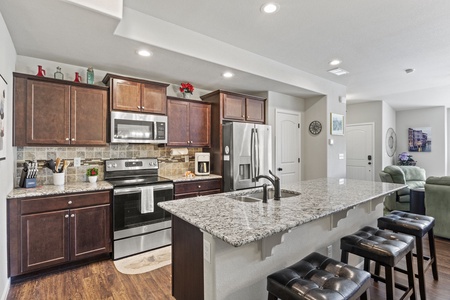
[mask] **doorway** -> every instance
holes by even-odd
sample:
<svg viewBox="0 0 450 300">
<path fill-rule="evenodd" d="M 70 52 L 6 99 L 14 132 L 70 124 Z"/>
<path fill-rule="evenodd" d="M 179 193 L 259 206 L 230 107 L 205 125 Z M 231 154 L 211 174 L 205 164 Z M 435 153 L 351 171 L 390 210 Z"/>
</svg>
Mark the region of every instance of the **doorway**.
<svg viewBox="0 0 450 300">
<path fill-rule="evenodd" d="M 360 124 L 351 124 L 346 126 L 346 138 L 347 160 L 346 168 L 347 178 L 363 180 L 374 181 L 374 165 L 375 161 L 374 156 L 374 123 L 362 123 Z"/>
<path fill-rule="evenodd" d="M 301 122 L 301 117 L 300 112 L 279 109 L 275 109 L 275 122 L 276 130 L 275 145 L 276 143 L 275 152 L 275 173 L 281 180 L 282 184 L 296 183 L 301 180 L 301 163 L 300 159 L 301 155 L 300 148 L 301 150 L 301 130 L 300 126 Z"/>
</svg>

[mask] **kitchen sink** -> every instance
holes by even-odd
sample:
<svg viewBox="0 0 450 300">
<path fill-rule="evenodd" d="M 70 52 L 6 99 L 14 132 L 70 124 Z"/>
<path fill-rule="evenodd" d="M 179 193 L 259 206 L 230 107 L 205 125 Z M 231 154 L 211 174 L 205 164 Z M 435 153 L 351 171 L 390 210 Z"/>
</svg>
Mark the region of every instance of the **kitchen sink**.
<svg viewBox="0 0 450 300">
<path fill-rule="evenodd" d="M 263 192 L 258 192 L 256 193 L 251 193 L 243 195 L 235 196 L 231 196 L 232 199 L 242 202 L 257 202 L 262 201 L 263 197 Z M 300 193 L 292 191 L 282 190 L 281 193 L 281 198 L 287 198 L 296 196 L 300 195 Z M 273 199 L 274 197 L 274 190 L 269 190 L 268 193 L 268 199 Z"/>
</svg>

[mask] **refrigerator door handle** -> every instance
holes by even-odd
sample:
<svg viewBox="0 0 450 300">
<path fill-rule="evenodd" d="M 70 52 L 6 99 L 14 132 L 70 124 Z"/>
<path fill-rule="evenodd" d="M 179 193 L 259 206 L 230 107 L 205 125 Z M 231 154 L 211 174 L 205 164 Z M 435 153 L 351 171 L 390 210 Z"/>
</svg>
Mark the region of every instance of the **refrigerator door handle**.
<svg viewBox="0 0 450 300">
<path fill-rule="evenodd" d="M 255 150 L 256 172 L 255 171 L 257 177 L 258 176 L 260 175 L 260 151 L 259 136 L 258 129 L 255 129 Z"/>
<path fill-rule="evenodd" d="M 251 136 L 250 141 L 251 145 L 250 146 L 250 163 L 251 181 L 254 182 L 256 176 L 254 168 L 254 130 L 252 127 L 251 132 Z"/>
</svg>

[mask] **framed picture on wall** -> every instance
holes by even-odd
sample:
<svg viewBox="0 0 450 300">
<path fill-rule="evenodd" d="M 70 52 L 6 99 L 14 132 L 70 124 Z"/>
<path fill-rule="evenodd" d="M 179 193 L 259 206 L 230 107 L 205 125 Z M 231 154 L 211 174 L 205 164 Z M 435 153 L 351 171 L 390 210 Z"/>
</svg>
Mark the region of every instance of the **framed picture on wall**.
<svg viewBox="0 0 450 300">
<path fill-rule="evenodd" d="M 7 105 L 6 101 L 7 83 L 1 74 L 0 75 L 0 160 L 2 160 L 6 159 L 6 125 L 7 127 L 6 114 L 7 111 L 6 106 Z"/>
<path fill-rule="evenodd" d="M 408 151 L 411 152 L 431 152 L 432 136 L 432 134 L 431 127 L 421 127 L 419 128 L 409 128 L 408 131 Z"/>
<path fill-rule="evenodd" d="M 331 130 L 331 135 L 344 135 L 344 116 L 339 114 L 331 113 L 331 118 L 330 122 Z"/>
</svg>

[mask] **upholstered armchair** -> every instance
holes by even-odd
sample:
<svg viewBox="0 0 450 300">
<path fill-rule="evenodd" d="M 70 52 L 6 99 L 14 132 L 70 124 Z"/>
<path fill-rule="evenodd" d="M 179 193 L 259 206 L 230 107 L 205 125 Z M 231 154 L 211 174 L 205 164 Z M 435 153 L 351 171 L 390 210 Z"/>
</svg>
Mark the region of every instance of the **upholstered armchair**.
<svg viewBox="0 0 450 300">
<path fill-rule="evenodd" d="M 431 216 L 435 218 L 435 226 L 433 230 L 435 235 L 446 238 L 450 238 L 450 176 L 445 176 L 441 177 L 430 177 L 426 180 L 425 189 L 425 205 L 426 215 Z"/>
<path fill-rule="evenodd" d="M 415 188 L 424 187 L 426 179 L 426 173 L 424 169 L 416 166 L 393 166 L 386 166 L 383 171 L 380 172 L 380 177 L 382 182 L 396 183 L 401 184 L 406 184 L 407 187 L 398 191 L 397 192 L 385 197 L 384 206 L 385 204 L 386 209 L 390 211 L 394 210 L 409 211 L 410 209 L 410 189 Z"/>
</svg>

